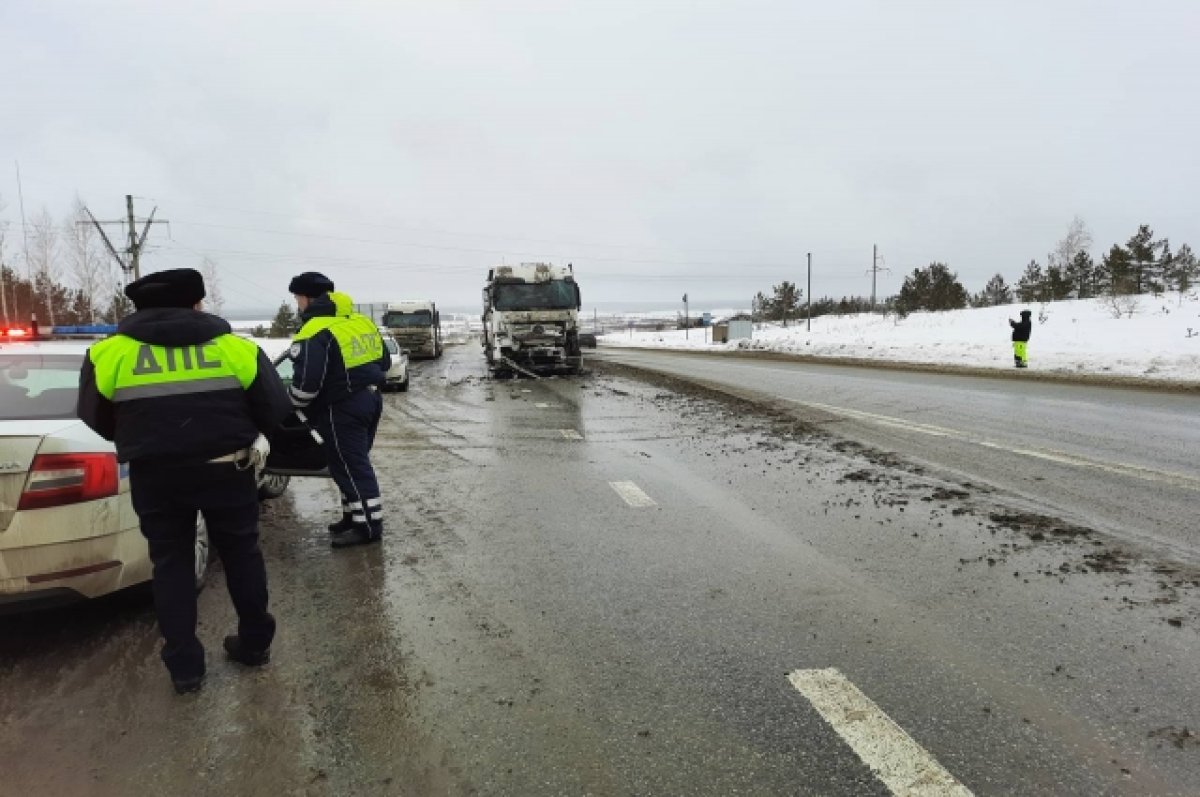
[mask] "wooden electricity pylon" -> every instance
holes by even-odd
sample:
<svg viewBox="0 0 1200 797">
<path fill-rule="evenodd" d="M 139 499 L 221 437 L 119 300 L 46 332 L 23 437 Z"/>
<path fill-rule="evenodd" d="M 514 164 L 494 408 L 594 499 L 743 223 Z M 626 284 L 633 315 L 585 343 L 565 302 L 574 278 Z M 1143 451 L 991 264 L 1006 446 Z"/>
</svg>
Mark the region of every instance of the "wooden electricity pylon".
<svg viewBox="0 0 1200 797">
<path fill-rule="evenodd" d="M 92 223 L 99 232 L 108 250 L 117 262 L 125 276 L 127 283 L 140 278 L 140 256 L 152 223 L 170 223 L 165 220 L 155 220 L 156 206 L 151 212 L 145 223 L 140 236 L 138 235 L 134 213 L 132 195 L 126 195 L 127 219 L 112 221 L 97 221 L 89 209 L 85 209 Z M 107 224 L 116 224 L 128 227 L 128 245 L 124 252 L 124 258 L 113 245 L 102 226 Z"/>
</svg>

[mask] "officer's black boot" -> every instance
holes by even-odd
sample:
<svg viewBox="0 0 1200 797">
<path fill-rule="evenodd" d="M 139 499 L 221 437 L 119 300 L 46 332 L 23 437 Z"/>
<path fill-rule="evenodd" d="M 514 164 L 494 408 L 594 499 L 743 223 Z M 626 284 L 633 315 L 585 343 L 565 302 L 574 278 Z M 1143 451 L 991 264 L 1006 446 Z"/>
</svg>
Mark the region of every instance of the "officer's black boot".
<svg viewBox="0 0 1200 797">
<path fill-rule="evenodd" d="M 379 537 L 372 536 L 371 529 L 367 524 L 354 524 L 350 529 L 333 535 L 331 539 L 331 547 L 336 548 L 342 548 L 368 544 L 379 541 Z"/>
<path fill-rule="evenodd" d="M 262 666 L 270 661 L 270 649 L 260 650 L 252 650 L 245 646 L 238 635 L 227 635 L 224 640 L 224 648 L 229 658 L 246 666 L 255 667 Z"/>
<path fill-rule="evenodd" d="M 328 531 L 332 534 L 336 534 L 347 531 L 353 528 L 354 524 L 349 513 L 344 513 L 342 517 L 339 521 L 328 525 Z"/>
<path fill-rule="evenodd" d="M 204 675 L 181 678 L 172 678 L 174 688 L 176 693 L 181 695 L 200 691 L 203 685 Z"/>
</svg>

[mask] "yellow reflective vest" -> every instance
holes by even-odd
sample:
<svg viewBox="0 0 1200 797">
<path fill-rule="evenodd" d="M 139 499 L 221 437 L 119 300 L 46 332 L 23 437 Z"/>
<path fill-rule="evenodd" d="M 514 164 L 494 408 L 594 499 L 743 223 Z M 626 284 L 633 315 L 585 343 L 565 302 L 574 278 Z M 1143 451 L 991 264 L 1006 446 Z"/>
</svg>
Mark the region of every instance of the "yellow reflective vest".
<svg viewBox="0 0 1200 797">
<path fill-rule="evenodd" d="M 383 342 L 376 325 L 371 319 L 361 314 L 353 312 L 350 297 L 339 292 L 329 294 L 338 315 L 314 317 L 306 322 L 293 339 L 294 344 L 311 338 L 323 330 L 328 329 L 337 343 L 344 363 L 347 369 L 375 362 L 383 356 Z"/>
<path fill-rule="evenodd" d="M 248 389 L 258 374 L 258 347 L 252 342 L 232 334 L 224 334 L 204 343 L 182 346 L 165 346 L 146 343 L 118 333 L 90 347 L 88 354 L 94 368 L 97 390 L 102 396 L 115 403 L 137 399 L 198 393 L 235 388 Z"/>
</svg>

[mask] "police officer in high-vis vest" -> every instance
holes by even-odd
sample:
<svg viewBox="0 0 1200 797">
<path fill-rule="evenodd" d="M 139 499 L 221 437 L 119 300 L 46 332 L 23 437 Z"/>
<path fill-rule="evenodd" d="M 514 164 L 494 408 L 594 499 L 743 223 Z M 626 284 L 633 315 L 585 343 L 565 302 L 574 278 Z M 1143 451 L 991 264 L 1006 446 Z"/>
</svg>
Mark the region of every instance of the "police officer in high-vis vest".
<svg viewBox="0 0 1200 797">
<path fill-rule="evenodd" d="M 295 364 L 290 394 L 293 403 L 322 436 L 331 474 L 342 495 L 342 519 L 330 525 L 331 543 L 335 548 L 379 542 L 383 529 L 383 510 L 378 483 L 369 456 L 382 411 L 382 398 L 378 391 L 392 362 L 374 321 L 353 311 L 350 297 L 334 291 L 334 282 L 318 272 L 305 272 L 292 279 L 288 289 L 295 297 L 303 324 L 294 338 L 290 355 Z"/>
<path fill-rule="evenodd" d="M 125 291 L 137 310 L 120 322 L 116 334 L 90 347 L 80 377 L 78 416 L 101 436 L 115 442 L 119 461 L 128 463 L 131 497 L 152 559 L 155 606 L 164 643 L 161 654 L 179 694 L 200 689 L 205 672 L 205 651 L 196 634 L 195 542 L 198 512 L 204 518 L 211 543 L 222 559 L 229 593 L 239 619 L 237 633 L 226 637 L 223 644 L 229 658 L 251 667 L 267 663 L 276 623 L 268 609 L 267 578 L 258 540 L 257 484 L 252 459 L 264 455 L 260 435 L 275 429 L 291 411 L 285 388 L 266 356 L 254 343 L 232 334 L 228 322 L 199 310 L 205 291 L 202 275 L 192 268 L 153 273 L 129 284 Z"/>
</svg>

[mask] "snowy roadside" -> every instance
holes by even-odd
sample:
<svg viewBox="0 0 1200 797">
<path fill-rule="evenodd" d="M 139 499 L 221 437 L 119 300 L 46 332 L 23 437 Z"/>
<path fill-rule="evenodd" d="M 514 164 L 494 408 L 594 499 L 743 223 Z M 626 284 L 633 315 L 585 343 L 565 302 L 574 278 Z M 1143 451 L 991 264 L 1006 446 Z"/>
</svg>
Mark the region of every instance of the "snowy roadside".
<svg viewBox="0 0 1200 797">
<path fill-rule="evenodd" d="M 1032 309 L 1034 325 L 1029 348 L 1030 372 L 1128 377 L 1154 381 L 1200 383 L 1200 296 L 1172 294 L 1162 297 L 1140 296 L 1131 316 L 1116 318 L 1110 301 L 1094 299 L 910 314 L 905 318 L 867 314 L 814 317 L 809 331 L 802 321 L 785 328 L 776 323 L 755 324 L 754 339 L 711 344 L 707 330 L 613 331 L 598 338 L 602 346 L 676 349 L 734 353 L 748 351 L 773 352 L 820 358 L 837 358 L 1004 370 L 1014 369 L 1007 319 L 1016 318 L 1021 309 Z"/>
<path fill-rule="evenodd" d="M 288 349 L 291 343 L 290 338 L 253 338 L 252 336 L 251 340 L 258 345 L 271 360 L 273 360 Z"/>
</svg>

